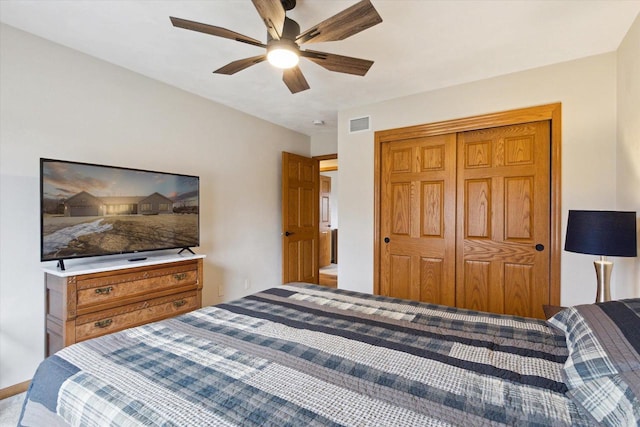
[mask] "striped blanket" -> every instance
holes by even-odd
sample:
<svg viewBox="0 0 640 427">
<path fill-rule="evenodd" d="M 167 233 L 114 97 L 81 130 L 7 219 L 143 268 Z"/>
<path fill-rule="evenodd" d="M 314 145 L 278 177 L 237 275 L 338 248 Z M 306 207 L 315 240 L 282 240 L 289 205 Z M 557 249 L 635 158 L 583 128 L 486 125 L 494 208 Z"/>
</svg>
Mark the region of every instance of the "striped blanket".
<svg viewBox="0 0 640 427">
<path fill-rule="evenodd" d="M 292 284 L 257 293 L 238 300 L 73 345 L 44 361 L 37 372 L 26 400 L 20 425 L 127 426 L 352 426 L 543 425 L 566 426 L 592 425 L 590 419 L 564 394 L 568 391 L 562 379 L 562 368 L 568 354 L 564 336 L 545 321 L 484 313 L 369 295 L 304 284 Z"/>
</svg>

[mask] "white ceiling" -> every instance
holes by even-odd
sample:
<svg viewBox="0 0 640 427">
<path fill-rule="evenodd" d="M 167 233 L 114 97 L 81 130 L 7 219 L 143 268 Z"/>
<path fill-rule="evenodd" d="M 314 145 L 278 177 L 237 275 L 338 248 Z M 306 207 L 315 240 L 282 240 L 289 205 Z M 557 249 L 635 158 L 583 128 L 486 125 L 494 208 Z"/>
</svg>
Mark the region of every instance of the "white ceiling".
<svg viewBox="0 0 640 427">
<path fill-rule="evenodd" d="M 300 66 L 312 89 L 292 95 L 281 80 L 281 72 L 264 62 L 231 76 L 212 74 L 214 70 L 234 60 L 261 54 L 260 48 L 217 37 L 173 27 L 168 18 L 173 16 L 223 27 L 266 42 L 266 29 L 250 0 L 221 0 L 199 1 L 169 0 L 0 0 L 0 21 L 7 24 L 174 86 L 308 135 L 336 132 L 337 112 L 342 109 L 616 50 L 640 10 L 640 0 L 371 0 L 383 19 L 382 23 L 342 41 L 309 45 L 310 49 L 374 60 L 375 64 L 365 77 L 332 72 L 303 59 Z M 297 0 L 297 7 L 288 13 L 304 30 L 354 4 L 358 0 Z M 324 120 L 325 126 L 313 125 L 314 120 Z"/>
</svg>

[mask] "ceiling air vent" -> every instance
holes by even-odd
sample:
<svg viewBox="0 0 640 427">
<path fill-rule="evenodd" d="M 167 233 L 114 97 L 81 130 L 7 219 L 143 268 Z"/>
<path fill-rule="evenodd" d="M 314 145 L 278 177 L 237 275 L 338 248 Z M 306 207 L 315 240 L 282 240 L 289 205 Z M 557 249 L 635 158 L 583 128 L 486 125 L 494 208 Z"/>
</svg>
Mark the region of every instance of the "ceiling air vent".
<svg viewBox="0 0 640 427">
<path fill-rule="evenodd" d="M 371 130 L 370 123 L 370 116 L 363 116 L 365 117 L 354 118 L 350 119 L 349 124 L 349 133 L 353 133 Z"/>
</svg>

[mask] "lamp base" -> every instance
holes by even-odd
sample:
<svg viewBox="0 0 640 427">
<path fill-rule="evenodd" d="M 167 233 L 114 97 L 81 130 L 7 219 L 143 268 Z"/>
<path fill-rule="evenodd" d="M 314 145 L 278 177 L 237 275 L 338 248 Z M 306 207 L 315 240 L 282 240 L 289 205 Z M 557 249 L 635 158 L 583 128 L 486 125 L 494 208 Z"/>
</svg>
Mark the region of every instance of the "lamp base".
<svg viewBox="0 0 640 427">
<path fill-rule="evenodd" d="M 596 303 L 600 302 L 611 301 L 610 286 L 610 280 L 611 274 L 613 267 L 613 262 L 607 261 L 605 256 L 601 256 L 599 260 L 594 261 L 594 266 L 596 271 L 597 281 L 597 286 Z"/>
</svg>

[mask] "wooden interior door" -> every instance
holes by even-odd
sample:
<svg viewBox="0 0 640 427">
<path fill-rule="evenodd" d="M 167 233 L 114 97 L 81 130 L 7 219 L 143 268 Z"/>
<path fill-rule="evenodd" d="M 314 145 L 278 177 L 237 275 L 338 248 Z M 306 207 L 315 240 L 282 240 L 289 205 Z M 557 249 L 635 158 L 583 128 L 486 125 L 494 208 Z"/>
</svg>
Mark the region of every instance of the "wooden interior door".
<svg viewBox="0 0 640 427">
<path fill-rule="evenodd" d="M 381 186 L 380 233 L 383 240 L 381 244 L 380 294 L 388 296 L 449 305 L 455 305 L 455 267 L 456 135 L 450 134 L 383 143 L 381 156 L 382 182 Z"/>
<path fill-rule="evenodd" d="M 283 151 L 282 156 L 282 237 L 283 283 L 299 281 L 298 282 L 318 283 L 318 255 L 319 207 L 319 165 L 318 160 L 289 153 Z"/>
<path fill-rule="evenodd" d="M 549 303 L 550 283 L 549 279 L 550 259 L 550 127 L 547 121 L 458 133 L 457 268 L 457 306 L 491 312 L 544 318 L 542 305 Z"/>
<path fill-rule="evenodd" d="M 320 198 L 319 203 L 320 207 L 319 218 L 319 266 L 320 268 L 331 264 L 331 248 L 332 244 L 331 223 L 331 177 L 322 175 L 319 176 Z"/>
</svg>

